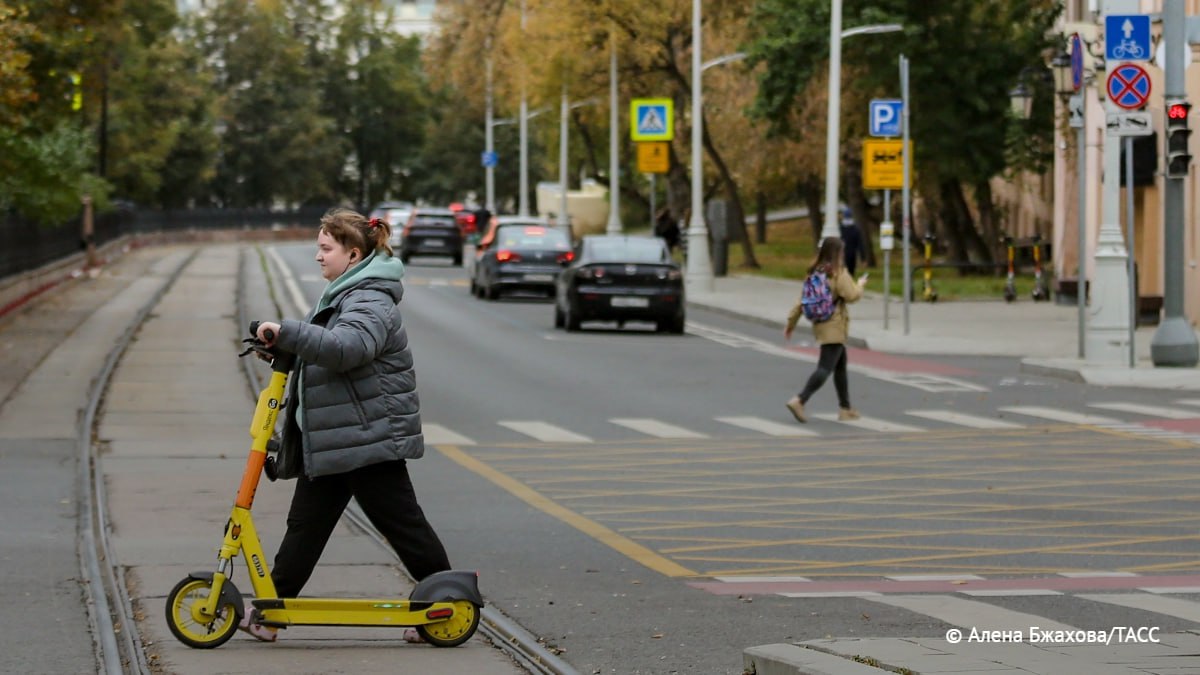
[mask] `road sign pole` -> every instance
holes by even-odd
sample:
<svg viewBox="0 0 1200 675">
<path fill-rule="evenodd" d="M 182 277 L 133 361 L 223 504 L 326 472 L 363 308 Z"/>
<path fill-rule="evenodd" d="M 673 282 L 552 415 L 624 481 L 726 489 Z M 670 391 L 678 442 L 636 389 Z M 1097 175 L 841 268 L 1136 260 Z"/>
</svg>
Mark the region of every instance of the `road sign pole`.
<svg viewBox="0 0 1200 675">
<path fill-rule="evenodd" d="M 1133 138 L 1127 135 L 1124 139 L 1125 147 L 1125 169 L 1127 236 L 1128 242 L 1127 275 L 1130 280 L 1129 286 L 1130 320 L 1128 333 L 1129 367 L 1133 368 L 1136 364 L 1135 345 L 1135 337 L 1137 310 L 1136 260 L 1133 167 Z"/>
<path fill-rule="evenodd" d="M 910 251 L 911 207 L 911 169 L 910 152 L 903 152 L 902 218 L 903 274 L 902 286 L 903 300 L 903 333 L 907 336 L 910 331 L 911 260 Z M 902 107 L 903 149 L 909 149 L 910 131 L 909 79 L 909 60 L 902 54 L 900 58 L 900 75 L 902 95 Z"/>
<path fill-rule="evenodd" d="M 1080 95 L 1082 112 L 1077 137 L 1078 210 L 1077 257 L 1078 271 L 1077 275 L 1078 343 L 1078 358 L 1082 360 L 1086 354 L 1086 340 L 1085 336 L 1086 322 L 1087 288 L 1087 181 L 1087 95 Z"/>
<path fill-rule="evenodd" d="M 892 246 L 882 246 L 884 259 L 883 272 L 883 326 L 886 331 L 889 327 L 890 270 L 890 257 Z M 891 190 L 884 189 L 884 217 L 881 226 L 881 240 L 886 229 L 888 238 L 892 238 L 891 203 Z"/>
</svg>

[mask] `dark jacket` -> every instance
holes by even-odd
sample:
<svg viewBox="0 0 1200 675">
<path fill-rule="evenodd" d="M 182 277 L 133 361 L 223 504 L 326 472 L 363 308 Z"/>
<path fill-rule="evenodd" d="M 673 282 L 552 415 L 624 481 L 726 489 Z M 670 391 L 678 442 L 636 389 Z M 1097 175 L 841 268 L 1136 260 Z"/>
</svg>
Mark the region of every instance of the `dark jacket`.
<svg viewBox="0 0 1200 675">
<path fill-rule="evenodd" d="M 413 361 L 397 305 L 403 294 L 403 265 L 388 255 L 371 255 L 347 275 L 332 282 L 308 321 L 283 320 L 275 346 L 298 357 L 289 388 L 281 442 L 279 475 L 285 478 L 337 474 L 381 462 L 422 457 L 424 449 Z M 303 456 L 303 467 L 295 460 Z"/>
</svg>

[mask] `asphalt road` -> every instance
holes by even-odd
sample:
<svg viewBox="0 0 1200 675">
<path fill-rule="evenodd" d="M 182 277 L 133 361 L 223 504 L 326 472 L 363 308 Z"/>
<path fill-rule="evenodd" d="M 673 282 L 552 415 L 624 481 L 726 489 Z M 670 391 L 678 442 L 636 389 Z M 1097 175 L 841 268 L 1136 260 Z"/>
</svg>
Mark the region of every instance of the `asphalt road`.
<svg viewBox="0 0 1200 675">
<path fill-rule="evenodd" d="M 915 357 L 852 350 L 851 395 L 865 419 L 856 425 L 838 423 L 831 382 L 810 402 L 811 424 L 798 426 L 782 405 L 812 371 L 813 346 L 783 343 L 780 331 L 716 314 L 691 310 L 685 336 L 658 335 L 647 326 L 598 326 L 573 335 L 554 329 L 552 304 L 529 300 L 481 301 L 469 295 L 464 271 L 441 260 L 416 259 L 409 267 L 402 310 L 414 352 L 429 452 L 411 465 L 418 495 L 458 568 L 478 568 L 487 600 L 562 652 L 561 656 L 583 673 L 741 673 L 741 650 L 753 645 L 823 637 L 940 635 L 967 617 L 984 627 L 1064 625 L 1087 629 L 1146 625 L 1170 632 L 1200 625 L 1200 559 L 1194 489 L 1200 470 L 1195 441 L 1181 434 L 1178 420 L 1200 415 L 1200 401 L 1165 392 L 1107 389 L 1020 374 L 1015 360 Z M 323 288 L 309 245 L 275 246 L 310 303 Z"/>
</svg>

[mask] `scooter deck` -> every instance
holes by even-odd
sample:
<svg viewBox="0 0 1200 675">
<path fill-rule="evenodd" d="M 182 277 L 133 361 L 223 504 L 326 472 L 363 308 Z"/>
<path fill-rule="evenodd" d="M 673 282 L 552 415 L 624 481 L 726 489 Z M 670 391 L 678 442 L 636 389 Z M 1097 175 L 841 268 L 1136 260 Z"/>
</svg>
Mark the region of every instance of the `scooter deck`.
<svg viewBox="0 0 1200 675">
<path fill-rule="evenodd" d="M 456 611 L 454 602 L 425 602 L 402 599 L 338 599 L 298 598 L 294 599 L 259 599 L 251 602 L 261 615 L 260 624 L 277 627 L 301 625 L 328 626 L 359 626 L 408 627 L 444 621 L 453 616 Z"/>
</svg>

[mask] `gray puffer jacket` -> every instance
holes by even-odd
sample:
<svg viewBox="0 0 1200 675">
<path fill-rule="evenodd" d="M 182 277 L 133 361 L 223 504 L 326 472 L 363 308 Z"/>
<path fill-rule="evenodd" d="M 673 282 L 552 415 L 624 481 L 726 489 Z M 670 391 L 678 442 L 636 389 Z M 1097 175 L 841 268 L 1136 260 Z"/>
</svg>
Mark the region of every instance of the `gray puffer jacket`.
<svg viewBox="0 0 1200 675">
<path fill-rule="evenodd" d="M 372 255 L 347 276 L 333 281 L 309 321 L 283 320 L 275 346 L 298 357 L 289 388 L 279 456 L 279 476 L 285 479 L 305 475 L 310 478 L 341 473 L 380 462 L 422 457 L 424 450 L 413 360 L 397 305 L 403 294 L 401 263 L 389 256 Z"/>
</svg>

